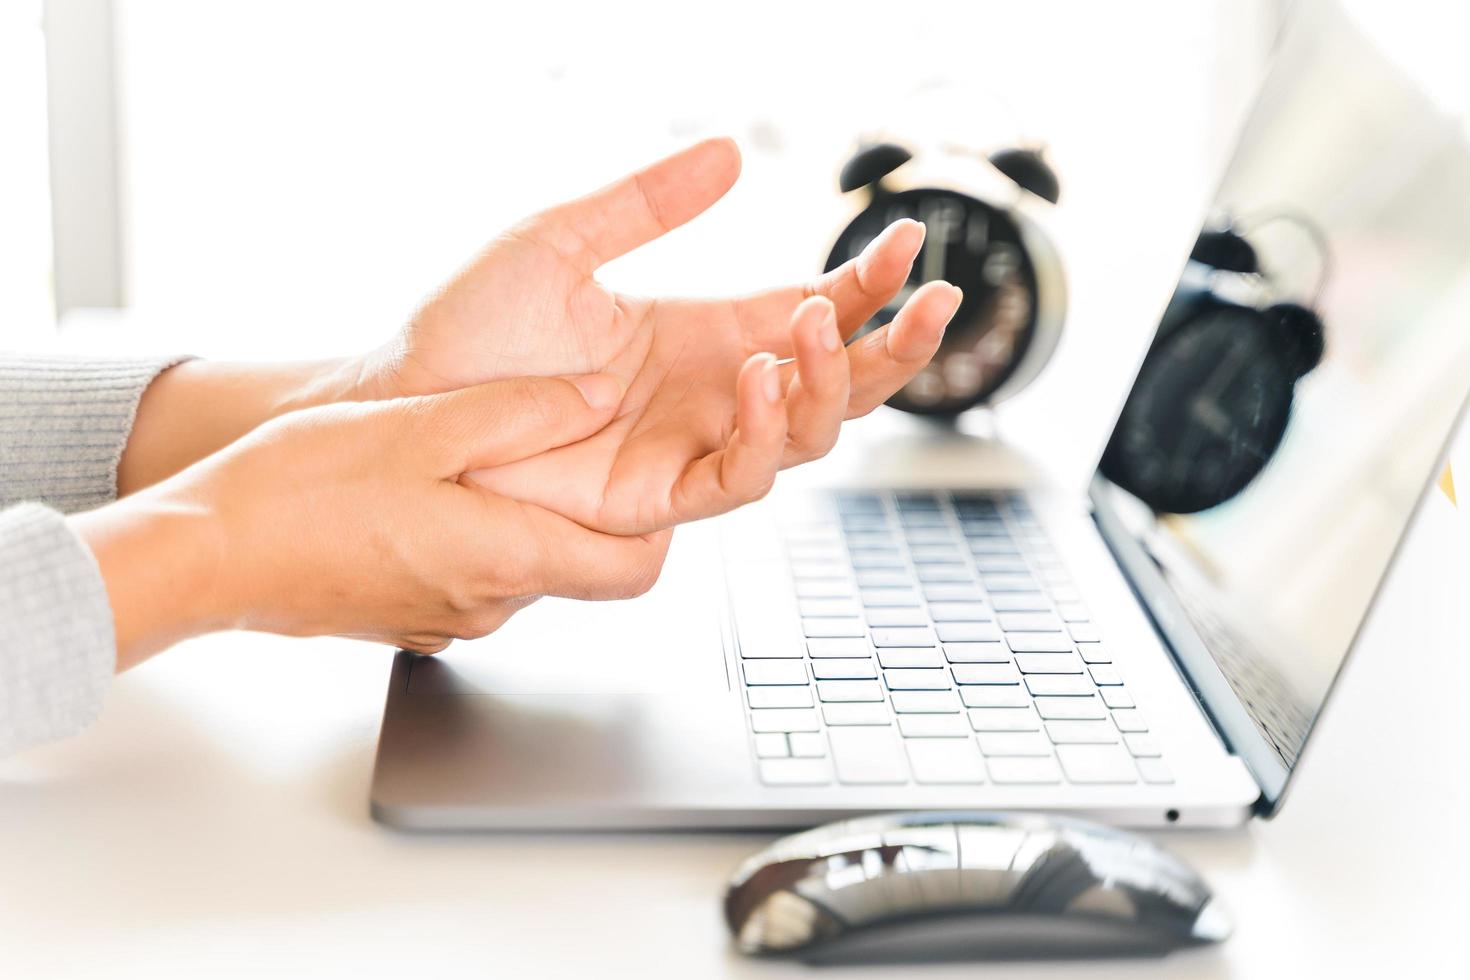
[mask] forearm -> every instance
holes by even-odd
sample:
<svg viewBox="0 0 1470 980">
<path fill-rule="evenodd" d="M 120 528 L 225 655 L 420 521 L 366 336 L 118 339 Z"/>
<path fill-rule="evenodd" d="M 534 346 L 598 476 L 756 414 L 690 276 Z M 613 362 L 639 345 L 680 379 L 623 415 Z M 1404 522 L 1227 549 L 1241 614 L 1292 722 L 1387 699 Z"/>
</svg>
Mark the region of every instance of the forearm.
<svg viewBox="0 0 1470 980">
<path fill-rule="evenodd" d="M 155 484 L 229 444 L 270 419 L 290 411 L 357 397 L 357 365 L 342 360 L 275 364 L 231 364 L 196 360 L 182 363 L 160 374 L 145 391 L 118 467 L 117 487 L 120 498 Z"/>
<path fill-rule="evenodd" d="M 236 615 L 219 583 L 219 571 L 224 557 L 217 517 L 206 508 L 170 500 L 158 494 L 143 493 L 67 519 L 67 523 L 92 552 L 102 576 L 112 614 L 116 651 L 116 670 L 121 672 L 184 638 L 229 627 Z"/>
</svg>

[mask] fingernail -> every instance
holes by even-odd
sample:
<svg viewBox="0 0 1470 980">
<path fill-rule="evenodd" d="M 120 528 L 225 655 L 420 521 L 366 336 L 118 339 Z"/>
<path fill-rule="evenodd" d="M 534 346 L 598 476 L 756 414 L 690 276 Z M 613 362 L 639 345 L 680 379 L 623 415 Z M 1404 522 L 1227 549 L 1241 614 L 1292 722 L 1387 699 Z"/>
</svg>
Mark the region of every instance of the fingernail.
<svg viewBox="0 0 1470 980">
<path fill-rule="evenodd" d="M 779 371 L 776 359 L 768 354 L 762 369 L 762 391 L 767 401 L 774 404 L 780 400 L 780 386 Z"/>
<path fill-rule="evenodd" d="M 579 391 L 589 406 L 595 409 L 604 410 L 616 406 L 622 399 L 622 389 L 620 383 L 608 374 L 595 374 L 568 379 Z"/>
<path fill-rule="evenodd" d="M 838 351 L 841 346 L 841 340 L 838 332 L 833 309 L 829 307 L 825 312 L 818 330 L 818 339 L 825 350 L 830 353 Z"/>
</svg>

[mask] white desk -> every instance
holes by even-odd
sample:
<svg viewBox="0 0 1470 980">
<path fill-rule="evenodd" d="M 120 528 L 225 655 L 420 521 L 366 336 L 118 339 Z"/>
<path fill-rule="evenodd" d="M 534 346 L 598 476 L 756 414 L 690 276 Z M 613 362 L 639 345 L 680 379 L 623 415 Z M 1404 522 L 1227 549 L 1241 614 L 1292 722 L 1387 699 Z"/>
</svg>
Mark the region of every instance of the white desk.
<svg viewBox="0 0 1470 980">
<path fill-rule="evenodd" d="M 189 643 L 120 679 L 101 722 L 80 738 L 0 763 L 0 977 L 260 975 L 271 969 L 311 976 L 797 976 L 800 965 L 745 962 L 729 948 L 718 905 L 726 874 L 767 835 L 410 836 L 380 828 L 367 818 L 366 796 L 391 653 L 354 642 L 226 634 Z M 1201 868 L 1237 915 L 1238 934 L 1221 948 L 1151 962 L 1015 965 L 988 967 L 985 976 L 1215 977 L 1445 975 L 1470 952 L 1462 884 L 1470 875 L 1464 707 L 1470 676 L 1461 606 L 1470 586 L 1463 567 L 1470 536 L 1446 501 L 1435 494 L 1305 760 L 1301 778 L 1280 819 L 1233 833 L 1165 833 L 1159 837 Z M 973 965 L 860 971 L 862 977 L 975 976 Z M 872 443 L 859 437 L 843 453 L 850 458 Z"/>
</svg>

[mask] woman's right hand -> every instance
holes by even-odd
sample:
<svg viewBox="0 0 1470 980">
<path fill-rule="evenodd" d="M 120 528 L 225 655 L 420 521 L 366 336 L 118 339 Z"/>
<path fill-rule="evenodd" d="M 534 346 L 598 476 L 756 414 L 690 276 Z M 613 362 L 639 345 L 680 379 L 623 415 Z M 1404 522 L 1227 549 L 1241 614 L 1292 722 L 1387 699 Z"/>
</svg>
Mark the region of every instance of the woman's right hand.
<svg viewBox="0 0 1470 980">
<path fill-rule="evenodd" d="M 187 636 L 219 629 L 248 628 L 294 635 L 338 634 L 383 641 L 423 652 L 436 652 L 454 638 L 485 635 L 542 594 L 598 599 L 634 596 L 652 586 L 666 553 L 670 531 L 626 538 L 592 531 L 548 510 L 511 500 L 459 479 L 467 471 L 516 461 L 589 437 L 612 420 L 622 395 L 620 383 L 605 374 L 567 379 L 511 379 L 430 396 L 383 402 L 341 403 L 285 415 L 157 485 L 70 520 L 97 557 L 113 607 L 120 670 Z"/>
</svg>

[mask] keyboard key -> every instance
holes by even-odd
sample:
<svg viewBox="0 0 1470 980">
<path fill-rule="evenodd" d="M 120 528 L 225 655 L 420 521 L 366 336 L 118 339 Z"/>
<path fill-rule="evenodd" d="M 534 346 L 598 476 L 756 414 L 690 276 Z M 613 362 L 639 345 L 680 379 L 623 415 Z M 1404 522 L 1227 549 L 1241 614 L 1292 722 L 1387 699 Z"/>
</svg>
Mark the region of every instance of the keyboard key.
<svg viewBox="0 0 1470 980">
<path fill-rule="evenodd" d="M 1120 709 L 1112 712 L 1114 722 L 1120 732 L 1148 732 L 1148 726 L 1141 712 L 1135 709 Z"/>
<path fill-rule="evenodd" d="M 997 594 L 991 597 L 991 605 L 997 612 L 1040 612 L 1049 611 L 1052 607 L 1052 603 L 1048 596 L 1041 593 L 1031 593 L 1019 592 Z"/>
<path fill-rule="evenodd" d="M 1047 721 L 1045 728 L 1054 744 L 1099 744 L 1114 743 L 1120 740 L 1118 731 L 1106 721 L 1082 720 Z"/>
<path fill-rule="evenodd" d="M 866 618 L 870 627 L 915 627 L 928 625 L 929 619 L 922 610 L 916 607 L 909 608 L 897 607 L 895 608 L 876 608 L 869 610 Z"/>
<path fill-rule="evenodd" d="M 859 587 L 863 589 L 906 587 L 911 586 L 913 579 L 907 569 L 874 568 L 856 570 L 855 579 Z"/>
<path fill-rule="evenodd" d="M 871 657 L 862 658 L 837 658 L 814 660 L 811 665 L 813 677 L 819 680 L 848 679 L 872 679 L 877 677 L 877 668 Z"/>
<path fill-rule="evenodd" d="M 915 564 L 944 563 L 963 563 L 964 557 L 963 551 L 956 544 L 924 544 L 910 547 L 910 558 Z"/>
<path fill-rule="evenodd" d="M 1107 665 L 1089 666 L 1089 672 L 1095 684 L 1099 686 L 1111 686 L 1122 685 L 1123 681 L 1118 671 L 1114 667 Z"/>
<path fill-rule="evenodd" d="M 755 752 L 758 758 L 785 758 L 791 754 L 787 740 L 787 736 L 783 733 L 762 733 L 753 736 Z"/>
<path fill-rule="evenodd" d="M 1019 552 L 1015 544 L 1008 537 L 988 536 L 970 536 L 967 531 L 968 545 L 971 554 L 977 557 L 985 555 L 1018 556 Z"/>
<path fill-rule="evenodd" d="M 929 606 L 929 615 L 935 623 L 960 622 L 988 622 L 993 618 L 989 608 L 984 602 L 931 602 Z"/>
<path fill-rule="evenodd" d="M 873 651 L 867 639 L 863 638 L 841 638 L 811 639 L 807 641 L 807 648 L 811 657 L 815 659 L 838 657 L 870 657 Z"/>
<path fill-rule="evenodd" d="M 782 686 L 748 687 L 745 695 L 751 708 L 790 708 L 811 707 L 813 704 L 811 692 L 809 687 Z"/>
<path fill-rule="evenodd" d="M 1022 708 L 975 708 L 968 711 L 969 720 L 972 728 L 978 732 L 997 731 L 1001 732 L 1034 731 L 1039 730 L 1040 725 L 1034 711 L 1029 706 Z"/>
<path fill-rule="evenodd" d="M 1021 672 L 1027 674 L 1082 674 L 1084 665 L 1075 653 L 1018 653 L 1013 656 Z"/>
<path fill-rule="evenodd" d="M 991 780 L 998 784 L 1055 784 L 1061 782 L 1061 772 L 1055 760 L 1049 756 L 1042 758 L 1007 757 L 986 758 L 986 764 Z"/>
<path fill-rule="evenodd" d="M 1042 633 L 1014 633 L 1007 636 L 1006 640 L 1011 650 L 1018 653 L 1027 652 L 1073 652 L 1074 644 L 1065 633 L 1058 632 Z"/>
<path fill-rule="evenodd" d="M 916 628 L 896 627 L 894 628 L 874 628 L 871 632 L 872 643 L 877 647 L 931 647 L 936 645 L 936 638 L 933 630 L 927 627 Z"/>
<path fill-rule="evenodd" d="M 1106 720 L 1107 710 L 1098 697 L 1036 697 L 1034 701 L 1037 711 L 1044 720 Z"/>
<path fill-rule="evenodd" d="M 747 660 L 742 664 L 746 685 L 804 685 L 809 682 L 805 662 L 797 660 Z"/>
<path fill-rule="evenodd" d="M 949 542 L 953 536 L 953 531 L 947 526 L 905 526 L 905 536 L 910 544 L 945 543 Z"/>
<path fill-rule="evenodd" d="M 999 641 L 982 642 L 948 643 L 943 644 L 944 655 L 950 663 L 1012 663 L 1012 656 L 1007 646 Z"/>
<path fill-rule="evenodd" d="M 1021 681 L 1021 676 L 1013 663 L 1002 664 L 969 664 L 952 666 L 951 670 L 955 683 L 961 685 L 1018 685 Z"/>
<path fill-rule="evenodd" d="M 1083 603 L 1060 603 L 1057 608 L 1058 615 L 1066 622 L 1070 624 L 1075 623 L 1087 622 L 1090 618 L 1087 608 Z"/>
<path fill-rule="evenodd" d="M 1136 703 L 1130 692 L 1121 687 L 1103 687 L 1098 690 L 1104 702 L 1109 708 L 1117 709 L 1136 707 Z"/>
<path fill-rule="evenodd" d="M 1057 756 L 1068 779 L 1073 783 L 1090 784 L 1131 784 L 1138 782 L 1138 774 L 1132 759 L 1121 745 L 1058 745 Z"/>
<path fill-rule="evenodd" d="M 796 759 L 764 759 L 759 761 L 758 769 L 762 783 L 775 786 L 796 785 L 824 785 L 832 782 L 831 766 L 826 759 Z"/>
<path fill-rule="evenodd" d="M 757 733 L 774 732 L 819 732 L 821 727 L 814 709 L 761 709 L 750 711 L 752 730 Z"/>
<path fill-rule="evenodd" d="M 865 636 L 868 629 L 861 618 L 812 618 L 802 620 L 804 635 L 810 638 L 852 638 Z"/>
<path fill-rule="evenodd" d="M 861 601 L 865 607 L 919 607 L 919 596 L 917 590 L 913 588 L 884 588 L 882 589 L 866 589 L 861 591 Z"/>
<path fill-rule="evenodd" d="M 967 707 L 978 708 L 1028 707 L 1032 701 L 1030 695 L 1018 686 L 1010 685 L 972 685 L 959 688 L 959 695 Z"/>
<path fill-rule="evenodd" d="M 1101 638 L 1099 629 L 1094 623 L 1073 623 L 1069 625 L 1069 630 L 1074 640 L 1080 643 L 1099 642 Z"/>
<path fill-rule="evenodd" d="M 1096 690 L 1093 685 L 1085 676 L 1065 674 L 1033 674 L 1026 677 L 1027 688 L 1032 695 L 1041 696 L 1092 696 Z"/>
<path fill-rule="evenodd" d="M 823 717 L 829 726 L 839 726 L 890 725 L 893 720 L 892 712 L 886 704 L 871 702 L 825 703 L 822 708 Z"/>
<path fill-rule="evenodd" d="M 966 719 L 958 714 L 903 714 L 898 717 L 899 732 L 907 738 L 952 737 L 968 737 L 971 731 Z"/>
<path fill-rule="evenodd" d="M 1162 759 L 1152 758 L 1140 758 L 1135 761 L 1138 769 L 1145 782 L 1151 784 L 1170 784 L 1175 782 L 1171 772 Z"/>
<path fill-rule="evenodd" d="M 1109 651 L 1100 643 L 1077 643 L 1077 649 L 1085 662 L 1091 664 L 1108 664 L 1113 661 Z"/>
<path fill-rule="evenodd" d="M 1028 574 L 1000 573 L 982 575 L 981 580 L 985 589 L 992 594 L 1008 592 L 1031 592 L 1037 589 L 1037 584 L 1034 578 Z"/>
<path fill-rule="evenodd" d="M 853 594 L 854 586 L 847 579 L 807 579 L 795 581 L 795 593 L 799 599 L 826 598 L 842 598 L 849 597 Z"/>
<path fill-rule="evenodd" d="M 997 621 L 1000 627 L 1008 633 L 1014 632 L 1027 633 L 1061 631 L 1063 624 L 1053 613 L 997 613 Z"/>
<path fill-rule="evenodd" d="M 928 739 L 909 741 L 905 744 L 916 782 L 923 784 L 978 784 L 985 780 L 985 768 L 974 744 L 968 738 L 958 739 Z"/>
<path fill-rule="evenodd" d="M 839 782 L 850 784 L 899 784 L 908 782 L 908 769 L 904 754 L 897 739 L 890 728 L 834 728 L 828 733 Z"/>
<path fill-rule="evenodd" d="M 890 696 L 894 711 L 901 714 L 912 713 L 958 713 L 960 709 L 960 702 L 953 691 L 893 691 Z"/>
<path fill-rule="evenodd" d="M 943 690 L 951 688 L 951 679 L 948 671 L 941 669 L 895 669 L 884 671 L 884 678 L 890 691 L 913 690 Z"/>
<path fill-rule="evenodd" d="M 973 577 L 967 566 L 958 564 L 926 564 L 917 566 L 917 576 L 922 583 L 967 583 L 972 581 Z"/>
<path fill-rule="evenodd" d="M 857 551 L 877 549 L 882 550 L 890 550 L 895 548 L 897 542 L 893 534 L 887 531 L 873 530 L 852 530 L 845 533 L 849 551 Z"/>
<path fill-rule="evenodd" d="M 819 758 L 827 755 L 825 737 L 819 733 L 806 733 L 798 732 L 787 735 L 791 756 L 801 758 Z"/>
<path fill-rule="evenodd" d="M 1131 754 L 1137 757 L 1159 757 L 1162 753 L 1157 739 L 1150 735 L 1138 733 L 1124 734 L 1124 742 Z"/>
<path fill-rule="evenodd" d="M 820 681 L 816 684 L 819 699 L 823 702 L 883 702 L 887 696 L 876 680 L 829 680 Z"/>
<path fill-rule="evenodd" d="M 809 579 L 846 580 L 849 575 L 849 570 L 845 561 L 839 560 L 807 560 L 792 560 L 790 566 L 793 578 L 800 580 Z"/>
<path fill-rule="evenodd" d="M 1039 732 L 983 732 L 976 735 L 981 752 L 987 757 L 1021 756 L 1026 757 L 1050 757 L 1052 753 L 1052 745 L 1045 735 Z"/>
<path fill-rule="evenodd" d="M 938 623 L 935 629 L 940 640 L 944 642 L 999 642 L 1003 636 L 996 627 L 989 623 L 956 622 Z"/>
<path fill-rule="evenodd" d="M 885 648 L 879 651 L 878 660 L 883 668 L 937 668 L 946 666 L 946 662 L 938 650 L 931 648 Z"/>
<path fill-rule="evenodd" d="M 851 555 L 850 564 L 856 570 L 872 569 L 897 570 L 905 570 L 907 566 L 900 551 L 895 548 L 890 550 L 872 550 L 855 552 Z"/>
<path fill-rule="evenodd" d="M 975 564 L 982 576 L 1000 573 L 1024 573 L 1029 571 L 1029 567 L 1026 561 L 1018 556 L 993 554 L 983 554 L 975 556 Z"/>
<path fill-rule="evenodd" d="M 855 617 L 861 615 L 861 607 L 854 598 L 826 598 L 824 599 L 800 599 L 798 603 L 800 616 L 805 618 Z"/>
<path fill-rule="evenodd" d="M 958 583 L 929 583 L 924 585 L 923 590 L 925 599 L 931 602 L 976 602 L 983 601 L 985 596 L 978 585 Z"/>
<path fill-rule="evenodd" d="M 1065 602 L 1074 602 L 1081 601 L 1081 595 L 1075 587 L 1065 586 L 1053 586 L 1048 590 L 1054 602 L 1060 603 Z"/>
</svg>

